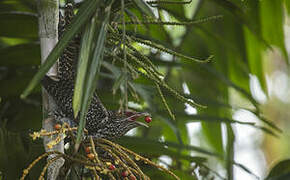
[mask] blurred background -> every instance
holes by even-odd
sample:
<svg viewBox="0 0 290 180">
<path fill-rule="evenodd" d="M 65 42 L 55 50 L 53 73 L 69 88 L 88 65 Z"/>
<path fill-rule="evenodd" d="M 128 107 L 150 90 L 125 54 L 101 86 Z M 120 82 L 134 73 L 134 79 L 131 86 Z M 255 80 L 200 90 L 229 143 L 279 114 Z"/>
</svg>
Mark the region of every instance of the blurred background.
<svg viewBox="0 0 290 180">
<path fill-rule="evenodd" d="M 183 179 L 219 179 L 254 180 L 258 177 L 265 179 L 276 164 L 284 160 L 283 166 L 276 166 L 271 175 L 277 179 L 290 179 L 290 151 L 290 120 L 290 94 L 289 63 L 290 41 L 290 1 L 286 0 L 195 0 L 187 4 L 172 4 L 160 3 L 157 8 L 151 8 L 160 21 L 187 22 L 197 19 L 220 15 L 223 17 L 187 26 L 149 25 L 127 25 L 126 31 L 188 56 L 204 59 L 210 55 L 215 55 L 210 63 L 200 63 L 188 61 L 137 43 L 132 44 L 141 52 L 147 55 L 164 75 L 164 80 L 181 94 L 208 108 L 197 108 L 180 102 L 168 92 L 162 89 L 169 106 L 176 118 L 175 122 L 168 113 L 153 83 L 142 77 L 130 80 L 129 107 L 138 110 L 151 112 L 153 119 L 149 129 L 134 129 L 117 142 L 155 161 L 172 170 Z M 38 36 L 37 8 L 34 1 L 26 0 L 0 0 L 0 7 L 0 179 L 18 179 L 21 175 L 22 171 L 29 163 L 43 152 L 42 141 L 32 141 L 29 136 L 31 132 L 40 130 L 42 118 L 40 85 L 26 100 L 20 99 L 20 95 L 36 72 L 40 63 L 40 50 Z M 103 62 L 97 91 L 100 98 L 108 109 L 118 109 L 124 100 L 124 84 L 119 80 L 122 73 L 122 67 L 107 59 Z M 168 179 L 164 174 L 144 166 L 145 172 L 153 179 Z M 27 179 L 36 179 L 44 162 L 41 163 L 31 173 Z M 128 11 L 133 12 L 137 18 L 142 19 L 142 12 L 137 8 L 128 6 Z M 83 1 L 70 1 L 79 6 Z M 60 6 L 64 6 L 65 2 L 61 1 Z"/>
</svg>

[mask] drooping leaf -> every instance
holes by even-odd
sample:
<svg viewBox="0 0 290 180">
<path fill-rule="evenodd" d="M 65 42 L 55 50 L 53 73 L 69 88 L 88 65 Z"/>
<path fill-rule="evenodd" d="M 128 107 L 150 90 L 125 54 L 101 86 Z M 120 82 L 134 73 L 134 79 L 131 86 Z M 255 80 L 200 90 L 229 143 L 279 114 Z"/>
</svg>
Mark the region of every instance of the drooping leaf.
<svg viewBox="0 0 290 180">
<path fill-rule="evenodd" d="M 42 64 L 38 72 L 33 78 L 21 96 L 22 98 L 26 98 L 33 89 L 40 81 L 45 74 L 50 68 L 57 60 L 57 59 L 63 51 L 68 43 L 81 28 L 82 26 L 94 12 L 96 7 L 98 3 L 98 0 L 86 0 L 82 5 L 79 10 L 77 14 L 68 28 L 69 30 L 65 32 L 62 38 L 56 45 L 47 58 L 44 64 Z"/>
<path fill-rule="evenodd" d="M 80 102 L 81 102 L 80 111 L 80 120 L 77 134 L 77 138 L 75 147 L 76 151 L 79 147 L 84 128 L 86 123 L 85 119 L 89 106 L 91 102 L 91 99 L 95 91 L 97 85 L 98 73 L 99 73 L 103 58 L 103 54 L 105 47 L 105 42 L 107 34 L 107 28 L 110 16 L 110 11 L 111 3 L 106 9 L 104 18 L 100 18 L 103 20 L 100 24 L 100 28 L 98 33 L 96 45 L 94 51 L 92 55 L 92 60 L 90 66 L 88 73 L 87 71 L 86 83 L 84 87 L 85 91 L 85 93 Z"/>
<path fill-rule="evenodd" d="M 235 151 L 234 147 L 235 137 L 234 132 L 231 125 L 228 122 L 226 125 L 227 140 L 226 149 L 226 161 L 227 179 L 229 180 L 233 180 L 234 176 L 234 172 L 233 165 L 235 154 L 234 155 Z"/>
<path fill-rule="evenodd" d="M 93 17 L 91 21 L 87 24 L 82 37 L 80 52 L 79 56 L 78 63 L 77 75 L 75 85 L 73 100 L 73 105 L 74 117 L 77 117 L 81 107 L 81 101 L 84 94 L 84 87 L 86 80 L 86 74 L 90 63 L 89 59 L 91 54 L 92 41 L 93 41 L 95 35 L 96 25 L 96 17 Z"/>
<path fill-rule="evenodd" d="M 244 30 L 245 36 L 246 45 L 247 51 L 247 56 L 249 64 L 250 72 L 258 78 L 262 88 L 266 94 L 267 91 L 266 82 L 264 75 L 263 63 L 261 53 L 262 53 L 261 42 L 251 33 L 246 29 Z"/>
<path fill-rule="evenodd" d="M 166 145 L 167 146 L 171 148 L 187 150 L 198 152 L 206 155 L 215 156 L 219 156 L 218 154 L 211 152 L 202 148 L 196 146 L 186 145 L 182 145 L 177 143 L 171 142 L 165 141 L 167 142 L 161 142 L 154 140 L 147 139 L 135 137 L 122 137 L 118 142 L 126 147 L 130 149 L 133 149 L 138 152 L 146 154 L 151 154 L 160 153 L 157 151 L 162 151 L 162 149 L 166 149 Z M 149 152 L 147 147 L 151 147 L 152 148 Z M 155 149 L 156 151 L 152 150 Z M 167 151 L 167 150 L 163 150 L 165 151 Z"/>
</svg>

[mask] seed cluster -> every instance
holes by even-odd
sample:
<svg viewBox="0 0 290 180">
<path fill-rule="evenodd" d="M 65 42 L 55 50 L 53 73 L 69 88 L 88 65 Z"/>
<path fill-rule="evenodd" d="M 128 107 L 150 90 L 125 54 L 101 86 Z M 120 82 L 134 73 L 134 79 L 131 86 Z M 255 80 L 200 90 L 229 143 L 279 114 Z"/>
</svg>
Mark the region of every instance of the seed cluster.
<svg viewBox="0 0 290 180">
<path fill-rule="evenodd" d="M 99 138 L 95 138 L 91 137 L 84 139 L 81 144 L 82 149 L 81 147 L 76 155 L 70 151 L 66 152 L 66 154 L 58 152 L 53 151 L 45 153 L 33 161 L 27 168 L 23 170 L 23 174 L 20 180 L 24 180 L 32 168 L 42 159 L 52 154 L 56 155 L 55 158 L 49 160 L 43 169 L 38 179 L 43 179 L 46 171 L 49 165 L 60 158 L 64 158 L 68 162 L 73 162 L 67 165 L 77 165 L 86 169 L 92 172 L 96 179 L 99 179 L 103 177 L 107 177 L 114 180 L 119 179 L 123 179 L 134 180 L 138 179 L 142 180 L 151 180 L 148 176 L 144 174 L 140 168 L 135 162 L 140 161 L 146 164 L 163 171 L 178 180 L 180 179 L 173 173 L 167 169 L 163 167 L 156 164 L 148 159 L 141 156 L 126 148 L 112 142 L 106 139 Z M 71 128 L 66 124 L 60 127 L 56 123 L 55 128 L 57 130 L 50 132 L 42 131 L 31 134 L 34 139 L 45 136 L 57 135 L 59 137 L 63 137 L 65 133 L 65 135 L 71 139 L 70 143 L 74 143 L 76 139 L 74 131 L 76 131 L 76 128 Z M 56 145 L 56 140 L 52 140 L 49 144 Z M 145 119 L 152 120 L 148 115 Z"/>
</svg>

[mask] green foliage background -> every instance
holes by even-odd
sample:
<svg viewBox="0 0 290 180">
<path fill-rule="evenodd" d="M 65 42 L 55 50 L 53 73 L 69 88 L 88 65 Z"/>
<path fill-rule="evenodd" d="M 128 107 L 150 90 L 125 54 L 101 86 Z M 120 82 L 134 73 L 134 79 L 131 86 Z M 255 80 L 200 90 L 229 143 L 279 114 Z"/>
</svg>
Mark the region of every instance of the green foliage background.
<svg viewBox="0 0 290 180">
<path fill-rule="evenodd" d="M 226 171 L 225 179 L 233 179 L 234 155 L 235 151 L 234 146 L 235 134 L 232 128 L 233 123 L 240 124 L 232 118 L 233 111 L 237 109 L 244 109 L 250 111 L 260 118 L 261 122 L 259 126 L 253 125 L 260 131 L 274 135 L 280 134 L 272 119 L 265 119 L 261 113 L 260 104 L 252 95 L 250 89 L 250 74 L 256 76 L 264 92 L 267 93 L 267 84 L 265 80 L 265 73 L 263 53 L 277 47 L 288 65 L 288 57 L 284 42 L 284 33 L 283 28 L 285 15 L 290 12 L 290 3 L 286 0 L 201 0 L 193 2 L 189 5 L 159 5 L 164 19 L 169 17 L 171 21 L 187 21 L 204 17 L 219 15 L 223 15 L 222 19 L 184 27 L 179 26 L 139 25 L 137 29 L 137 35 L 189 56 L 206 58 L 210 55 L 214 55 L 214 59 L 206 64 L 191 62 L 181 58 L 173 58 L 156 51 L 151 51 L 146 48 L 134 45 L 141 51 L 147 54 L 153 62 L 165 76 L 164 80 L 172 87 L 186 96 L 190 97 L 200 104 L 208 106 L 205 108 L 197 108 L 197 114 L 189 114 L 185 112 L 185 104 L 176 100 L 169 92 L 163 90 L 166 99 L 176 118 L 176 122 L 169 116 L 159 96 L 154 84 L 141 76 L 130 83 L 139 96 L 139 102 L 129 94 L 129 101 L 138 103 L 143 111 L 152 113 L 153 119 L 149 129 L 137 129 L 135 137 L 127 136 L 117 141 L 130 149 L 143 155 L 155 159 L 163 155 L 169 156 L 173 161 L 171 167 L 173 171 L 183 179 L 192 179 L 191 173 L 193 168 L 190 164 L 195 163 L 201 167 L 206 166 L 214 169 L 205 159 L 212 159 L 221 165 Z M 17 179 L 28 164 L 43 151 L 41 142 L 32 142 L 28 134 L 41 128 L 42 115 L 41 110 L 41 92 L 40 86 L 34 89 L 30 96 L 24 100 L 19 97 L 38 70 L 40 63 L 40 51 L 38 35 L 37 13 L 35 1 L 27 0 L 1 0 L 0 5 L 0 127 L 0 169 L 3 179 Z M 121 77 L 123 72 L 119 66 L 112 64 L 110 60 L 105 60 L 102 65 L 97 88 L 98 95 L 108 109 L 119 109 L 119 100 L 123 97 Z M 186 124 L 191 122 L 202 123 L 201 137 L 190 137 Z M 163 173 L 144 167 L 146 173 L 154 179 L 167 179 Z M 239 94 L 247 105 L 233 104 L 230 96 L 231 92 Z M 205 142 L 200 147 L 190 145 L 191 138 L 201 138 Z M 40 165 L 31 172 L 29 179 L 35 179 L 39 173 Z M 129 9 L 140 18 L 142 13 L 138 8 Z M 135 26 L 127 25 L 127 33 L 133 33 Z M 184 93 L 184 83 L 188 87 L 190 94 Z M 225 124 L 226 128 L 221 128 L 221 124 Z M 216 176 L 211 171 L 209 176 Z M 112 96 L 113 89 L 117 92 Z M 226 137 L 222 136 L 225 132 Z"/>
</svg>

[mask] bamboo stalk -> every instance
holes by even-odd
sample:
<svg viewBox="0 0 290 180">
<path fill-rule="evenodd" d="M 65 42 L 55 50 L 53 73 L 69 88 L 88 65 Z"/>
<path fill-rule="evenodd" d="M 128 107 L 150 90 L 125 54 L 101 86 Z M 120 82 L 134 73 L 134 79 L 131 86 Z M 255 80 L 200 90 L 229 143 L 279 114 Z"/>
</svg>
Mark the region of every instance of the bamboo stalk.
<svg viewBox="0 0 290 180">
<path fill-rule="evenodd" d="M 59 0 L 37 0 L 37 4 L 39 19 L 38 18 L 39 26 L 39 34 L 41 50 L 41 63 L 44 63 L 47 57 L 58 41 L 58 33 L 59 11 Z M 57 107 L 55 103 L 51 97 L 43 89 L 43 115 L 42 128 L 49 132 L 55 130 L 53 129 L 54 123 L 54 118 L 48 117 L 48 113 L 56 109 Z M 59 173 L 60 168 L 64 165 L 64 158 L 60 158 L 50 164 L 47 170 L 47 179 L 52 180 L 56 179 Z M 53 136 L 44 137 L 44 146 L 46 152 L 53 151 L 58 151 L 64 153 L 64 141 L 61 142 L 57 145 L 50 149 L 45 145 L 56 137 Z M 55 64 L 47 73 L 47 75 L 53 78 L 57 77 L 57 65 Z M 48 155 L 48 161 L 53 158 L 55 158 L 55 155 Z"/>
</svg>

